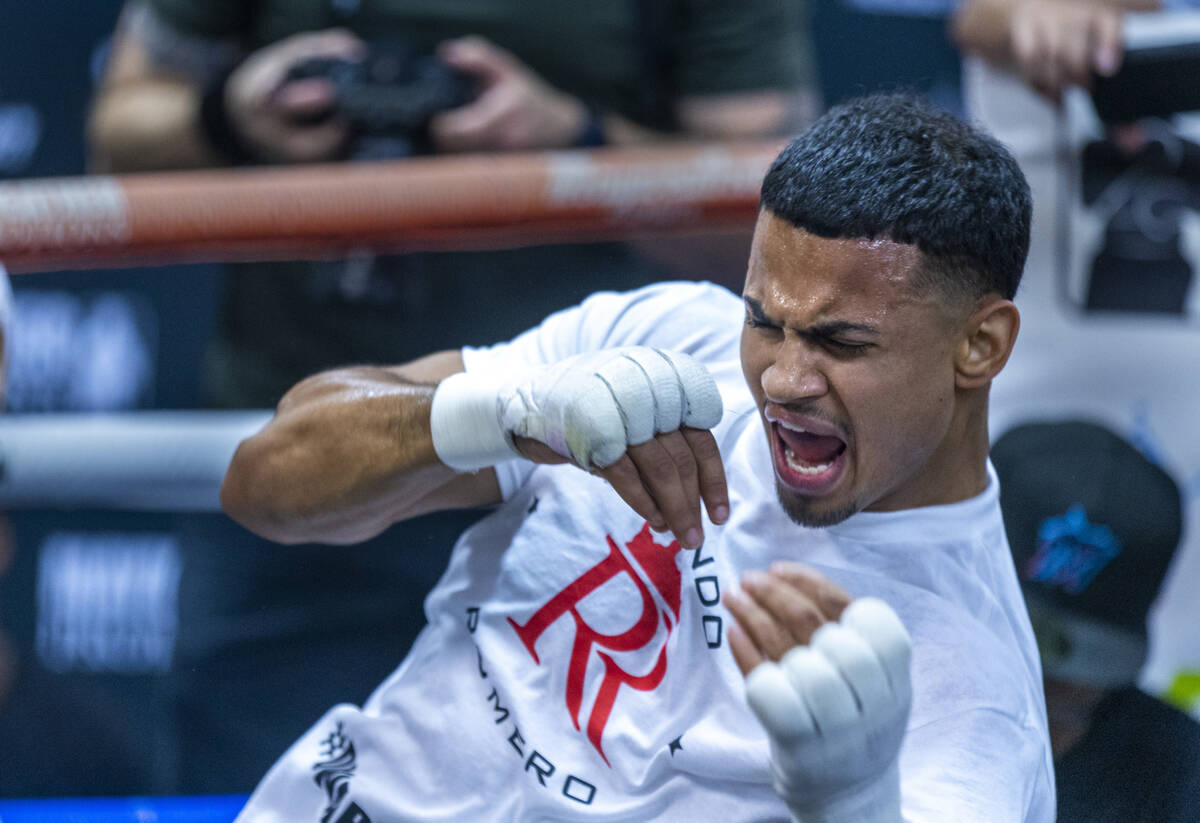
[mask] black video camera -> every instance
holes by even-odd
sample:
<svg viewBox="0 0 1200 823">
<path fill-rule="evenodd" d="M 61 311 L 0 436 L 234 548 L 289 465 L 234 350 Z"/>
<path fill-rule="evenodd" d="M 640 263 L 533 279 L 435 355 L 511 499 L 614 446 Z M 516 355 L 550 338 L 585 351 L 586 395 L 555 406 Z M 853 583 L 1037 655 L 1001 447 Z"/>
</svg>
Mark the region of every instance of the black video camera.
<svg viewBox="0 0 1200 823">
<path fill-rule="evenodd" d="M 430 150 L 428 127 L 430 118 L 439 112 L 467 104 L 477 96 L 476 84 L 473 78 L 449 67 L 435 56 L 419 53 L 406 44 L 378 43 L 372 45 L 363 62 L 319 57 L 298 62 L 289 72 L 285 82 L 315 78 L 328 79 L 335 88 L 336 102 L 333 110 L 322 115 L 321 119 L 337 114 L 348 122 L 352 135 L 349 150 L 350 159 L 372 159 L 427 154 Z"/>
<path fill-rule="evenodd" d="M 1177 113 L 1200 109 L 1200 13 L 1180 13 L 1132 15 L 1126 17 L 1124 26 L 1125 50 L 1121 69 L 1113 77 L 1093 76 L 1091 95 L 1098 115 L 1104 123 L 1127 123 L 1150 117 L 1165 118 Z"/>
</svg>

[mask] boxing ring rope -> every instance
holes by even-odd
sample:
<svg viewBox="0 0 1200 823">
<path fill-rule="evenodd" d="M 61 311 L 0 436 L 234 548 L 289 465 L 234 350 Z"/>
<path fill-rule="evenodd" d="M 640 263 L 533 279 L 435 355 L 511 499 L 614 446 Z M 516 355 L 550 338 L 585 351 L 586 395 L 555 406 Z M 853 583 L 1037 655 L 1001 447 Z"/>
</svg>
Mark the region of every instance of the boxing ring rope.
<svg viewBox="0 0 1200 823">
<path fill-rule="evenodd" d="M 0 183 L 0 259 L 12 273 L 166 263 L 342 257 L 365 251 L 411 251 L 487 249 L 556 242 L 576 242 L 654 233 L 692 233 L 748 227 L 756 209 L 761 178 L 781 145 L 779 141 L 724 144 L 667 144 L 640 148 L 408 159 L 399 161 L 32 180 Z"/>
<path fill-rule="evenodd" d="M 217 511 L 219 484 L 239 442 L 263 426 L 271 412 L 145 411 L 120 414 L 37 414 L 0 417 L 0 509 L 79 507 L 178 512 Z"/>
<path fill-rule="evenodd" d="M 411 159 L 393 162 L 30 180 L 0 183 L 0 261 L 13 273 L 189 262 L 340 257 L 371 251 L 463 250 L 625 238 L 635 235 L 751 230 L 762 176 L 781 146 L 780 141 L 729 144 L 673 144 L 645 148 Z M 138 412 L 118 414 L 53 414 L 0 416 L 0 509 L 93 507 L 140 511 L 217 511 L 219 485 L 237 444 L 267 421 L 270 412 Z"/>
</svg>

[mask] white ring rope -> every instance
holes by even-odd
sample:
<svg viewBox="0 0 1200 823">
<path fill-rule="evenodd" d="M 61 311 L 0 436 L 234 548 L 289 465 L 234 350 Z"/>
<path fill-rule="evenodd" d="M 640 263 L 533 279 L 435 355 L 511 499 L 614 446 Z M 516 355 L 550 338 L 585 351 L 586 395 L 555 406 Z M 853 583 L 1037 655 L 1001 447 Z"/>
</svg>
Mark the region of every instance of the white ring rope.
<svg viewBox="0 0 1200 823">
<path fill-rule="evenodd" d="M 271 416 L 270 410 L 223 412 L 199 411 L 148 411 L 117 414 L 43 414 L 0 417 L 0 510 L 19 508 L 97 508 L 133 511 L 219 512 L 219 487 L 239 441 L 259 430 Z"/>
</svg>

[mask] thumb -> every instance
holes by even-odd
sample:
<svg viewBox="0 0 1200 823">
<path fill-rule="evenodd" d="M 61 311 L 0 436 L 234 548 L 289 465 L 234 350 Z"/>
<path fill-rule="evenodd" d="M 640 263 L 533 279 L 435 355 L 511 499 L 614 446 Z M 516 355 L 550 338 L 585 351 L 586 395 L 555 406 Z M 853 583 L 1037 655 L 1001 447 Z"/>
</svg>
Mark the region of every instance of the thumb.
<svg viewBox="0 0 1200 823">
<path fill-rule="evenodd" d="M 572 462 L 569 458 L 560 455 L 548 446 L 534 439 L 520 436 L 513 436 L 514 444 L 524 457 L 536 463 L 553 465 Z"/>
</svg>

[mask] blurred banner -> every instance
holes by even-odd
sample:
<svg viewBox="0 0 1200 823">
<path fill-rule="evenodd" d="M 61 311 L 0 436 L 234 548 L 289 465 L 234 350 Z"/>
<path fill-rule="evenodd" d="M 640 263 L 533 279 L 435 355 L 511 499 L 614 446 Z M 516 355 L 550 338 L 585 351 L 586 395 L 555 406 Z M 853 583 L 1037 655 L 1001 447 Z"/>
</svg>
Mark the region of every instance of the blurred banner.
<svg viewBox="0 0 1200 823">
<path fill-rule="evenodd" d="M 52 800 L 0 800 L 0 823 L 230 823 L 245 804 L 246 795 L 223 796 L 140 798 L 91 798 Z"/>
</svg>

